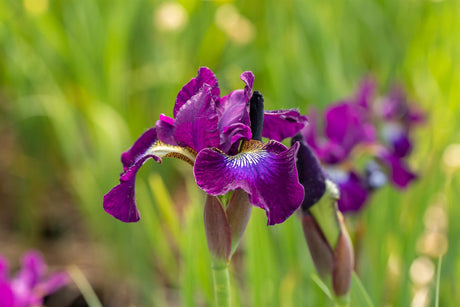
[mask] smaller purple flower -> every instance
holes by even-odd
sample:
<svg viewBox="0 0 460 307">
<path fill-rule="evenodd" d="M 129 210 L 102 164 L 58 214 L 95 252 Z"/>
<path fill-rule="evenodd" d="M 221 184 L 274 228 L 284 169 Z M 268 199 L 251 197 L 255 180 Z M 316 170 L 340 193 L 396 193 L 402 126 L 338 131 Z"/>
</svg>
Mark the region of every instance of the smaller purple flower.
<svg viewBox="0 0 460 307">
<path fill-rule="evenodd" d="M 161 164 L 163 158 L 174 157 L 185 161 L 194 167 L 195 180 L 200 188 L 211 195 L 221 195 L 240 188 L 248 193 L 251 204 L 266 211 L 269 224 L 281 223 L 299 207 L 303 196 L 303 188 L 297 181 L 297 174 L 295 166 L 296 145 L 289 149 L 279 142 L 287 137 L 291 137 L 306 125 L 307 117 L 300 115 L 299 111 L 293 109 L 263 112 L 263 96 L 252 92 L 254 77 L 251 72 L 245 72 L 240 76 L 245 85 L 245 89 L 233 91 L 225 96 L 221 97 L 217 81 L 213 73 L 206 66 L 198 70 L 198 75 L 185 85 L 178 94 L 173 112 L 174 119 L 162 114 L 154 126 L 144 133 L 129 150 L 122 154 L 123 172 L 120 177 L 120 184 L 116 186 L 104 196 L 103 206 L 106 212 L 124 222 L 135 222 L 141 219 L 135 201 L 135 177 L 140 168 L 150 157 Z M 254 127 L 249 110 L 254 97 L 259 95 L 262 103 L 259 124 L 263 128 L 259 136 L 254 137 Z M 261 141 L 261 136 L 274 138 L 265 145 Z"/>
<path fill-rule="evenodd" d="M 37 306 L 42 305 L 45 297 L 56 291 L 70 282 L 68 275 L 63 272 L 59 272 L 51 274 L 47 273 L 47 267 L 41 255 L 35 251 L 29 251 L 22 257 L 22 265 L 20 270 L 15 277 L 9 279 L 7 272 L 8 265 L 5 259 L 0 258 L 0 306 L 5 307 L 20 307 Z"/>
<path fill-rule="evenodd" d="M 354 98 L 337 103 L 327 108 L 324 113 L 324 134 L 317 123 L 319 117 L 315 111 L 310 116 L 310 125 L 302 129 L 302 134 L 308 144 L 314 151 L 323 165 L 328 177 L 338 184 L 341 196 L 338 202 L 338 206 L 342 212 L 355 212 L 364 206 L 372 192 L 377 188 L 389 181 L 399 188 L 406 188 L 417 176 L 410 170 L 405 159 L 410 153 L 413 147 L 410 138 L 410 131 L 412 127 L 424 121 L 424 114 L 409 105 L 403 92 L 400 88 L 396 88 L 386 97 L 382 99 L 374 99 L 375 85 L 371 79 L 364 79 L 359 88 Z M 362 160 L 365 158 L 369 161 L 364 170 L 359 170 L 354 164 L 357 159 Z M 381 139 L 377 139 L 377 126 L 380 130 Z"/>
</svg>

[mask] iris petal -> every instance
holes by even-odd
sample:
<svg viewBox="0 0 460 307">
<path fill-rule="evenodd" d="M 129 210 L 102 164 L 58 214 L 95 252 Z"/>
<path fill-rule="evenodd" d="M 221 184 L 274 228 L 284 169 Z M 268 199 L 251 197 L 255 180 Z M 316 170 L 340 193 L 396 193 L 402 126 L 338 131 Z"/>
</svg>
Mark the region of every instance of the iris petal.
<svg viewBox="0 0 460 307">
<path fill-rule="evenodd" d="M 178 145 L 185 147 L 189 147 L 198 152 L 203 148 L 219 146 L 220 140 L 219 132 L 217 128 L 218 118 L 214 101 L 212 97 L 211 87 L 205 84 L 202 89 L 185 104 L 181 108 L 176 117 L 175 124 L 174 137 Z"/>
<path fill-rule="evenodd" d="M 300 112 L 296 109 L 288 109 L 286 110 L 265 111 L 264 118 L 262 135 L 267 138 L 281 142 L 283 140 L 287 138 L 292 137 L 305 127 L 308 121 L 308 117 L 300 114 Z"/>
<path fill-rule="evenodd" d="M 155 128 L 151 128 L 144 133 L 134 144 L 129 150 L 122 154 L 122 160 L 124 168 L 124 172 L 120 176 L 120 183 L 105 195 L 104 194 L 103 205 L 105 211 L 116 218 L 124 222 L 136 222 L 141 218 L 135 202 L 135 184 L 136 174 L 145 161 L 151 158 L 160 163 L 164 157 L 174 157 L 185 161 L 193 165 L 196 154 L 193 150 L 176 146 L 165 144 L 158 140 Z"/>
<path fill-rule="evenodd" d="M 340 211 L 344 213 L 349 212 L 356 212 L 360 210 L 364 205 L 368 197 L 369 193 L 368 189 L 364 185 L 363 180 L 354 172 L 346 172 L 338 170 L 335 171 L 329 170 L 329 174 L 334 182 L 338 185 L 340 192 L 340 197 L 337 203 Z"/>
<path fill-rule="evenodd" d="M 167 144 L 173 145 L 177 145 L 177 143 L 174 137 L 174 119 L 167 116 L 161 113 L 159 119 L 156 123 L 155 127 L 157 132 L 158 138 L 158 139 Z"/>
<path fill-rule="evenodd" d="M 211 94 L 214 101 L 218 100 L 220 96 L 220 91 L 218 86 L 218 82 L 214 74 L 209 68 L 205 67 L 201 67 L 198 71 L 198 75 L 194 78 L 189 81 L 181 90 L 178 94 L 175 104 L 174 109 L 174 117 L 176 117 L 179 111 L 183 105 L 187 103 L 187 101 L 197 94 L 202 88 L 205 83 L 211 88 Z"/>
<path fill-rule="evenodd" d="M 379 153 L 379 157 L 387 166 L 390 169 L 392 182 L 399 188 L 406 188 L 409 183 L 417 178 L 417 175 L 411 171 L 405 161 L 399 157 L 394 154 L 387 151 L 383 151 Z"/>
<path fill-rule="evenodd" d="M 194 168 L 195 179 L 199 187 L 209 194 L 214 195 L 221 195 L 233 190 L 241 188 L 248 193 L 251 204 L 265 210 L 267 215 L 269 225 L 280 223 L 287 219 L 301 204 L 304 196 L 303 188 L 298 181 L 298 176 L 295 164 L 295 158 L 299 147 L 297 143 L 288 149 L 282 144 L 275 141 L 271 141 L 264 145 L 256 140 L 245 143 L 246 147 L 238 155 L 230 156 L 217 149 L 205 149 L 198 153 Z"/>
</svg>

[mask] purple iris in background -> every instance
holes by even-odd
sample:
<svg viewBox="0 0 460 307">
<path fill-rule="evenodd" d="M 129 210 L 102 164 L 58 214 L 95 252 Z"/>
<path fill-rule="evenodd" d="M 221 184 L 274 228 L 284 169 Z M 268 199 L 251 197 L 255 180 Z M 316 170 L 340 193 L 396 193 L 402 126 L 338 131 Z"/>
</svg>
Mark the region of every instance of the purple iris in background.
<svg viewBox="0 0 460 307">
<path fill-rule="evenodd" d="M 47 274 L 47 267 L 41 255 L 34 251 L 29 251 L 22 257 L 22 265 L 20 270 L 13 279 L 8 276 L 9 265 L 7 261 L 0 256 L 0 306 L 5 307 L 16 307 L 39 306 L 43 305 L 44 298 L 69 283 L 70 280 L 67 274 L 63 272 L 59 272 L 51 274 Z"/>
<path fill-rule="evenodd" d="M 120 183 L 104 196 L 103 206 L 106 212 L 124 222 L 136 222 L 141 217 L 136 206 L 134 189 L 137 172 L 147 159 L 151 158 L 160 163 L 164 157 L 173 157 L 181 159 L 192 165 L 197 185 L 209 195 L 218 196 L 237 189 L 242 189 L 248 193 L 250 203 L 265 210 L 267 215 L 269 225 L 281 223 L 300 206 L 304 195 L 303 187 L 298 182 L 295 160 L 298 149 L 298 143 L 289 148 L 280 143 L 284 138 L 292 137 L 306 125 L 307 118 L 294 109 L 286 110 L 268 111 L 263 114 L 263 123 L 262 136 L 271 139 L 266 143 L 261 143 L 261 137 L 253 138 L 254 126 L 250 117 L 250 102 L 253 95 L 252 89 L 254 80 L 253 72 L 243 72 L 240 77 L 245 84 L 244 89 L 234 91 L 221 98 L 217 80 L 210 69 L 202 67 L 195 78 L 191 79 L 178 93 L 173 111 L 174 119 L 162 114 L 154 127 L 146 131 L 134 144 L 130 149 L 122 154 L 123 172 L 120 176 Z"/>
<path fill-rule="evenodd" d="M 385 184 L 388 180 L 399 188 L 404 188 L 417 177 L 409 168 L 405 160 L 412 148 L 409 133 L 414 124 L 422 122 L 423 113 L 410 109 L 401 90 L 395 90 L 387 97 L 380 99 L 374 98 L 375 84 L 371 79 L 364 79 L 354 97 L 337 103 L 328 107 L 324 112 L 323 118 L 318 118 L 317 112 L 311 112 L 310 124 L 301 131 L 302 136 L 322 163 L 328 177 L 338 185 L 340 191 L 339 208 L 342 212 L 356 212 L 364 206 L 371 192 Z M 357 160 L 365 161 L 361 170 L 357 165 Z M 322 131 L 318 121 L 324 122 Z"/>
</svg>

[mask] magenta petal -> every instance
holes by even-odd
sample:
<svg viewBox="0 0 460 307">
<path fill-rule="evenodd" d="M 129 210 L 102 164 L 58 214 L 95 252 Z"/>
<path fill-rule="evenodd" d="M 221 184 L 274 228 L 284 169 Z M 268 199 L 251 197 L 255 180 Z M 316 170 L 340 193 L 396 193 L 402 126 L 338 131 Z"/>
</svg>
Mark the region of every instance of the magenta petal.
<svg viewBox="0 0 460 307">
<path fill-rule="evenodd" d="M 218 118 L 216 108 L 212 96 L 211 87 L 204 85 L 202 89 L 185 104 L 181 108 L 176 117 L 175 124 L 174 137 L 179 146 L 189 147 L 198 152 L 203 148 L 219 146 L 220 139 L 219 132 L 217 128 L 218 124 Z"/>
<path fill-rule="evenodd" d="M 63 272 L 58 272 L 53 274 L 46 279 L 40 282 L 34 290 L 34 291 L 43 295 L 44 296 L 48 295 L 56 291 L 66 285 L 70 282 L 70 278 L 67 273 Z"/>
<path fill-rule="evenodd" d="M 307 125 L 308 121 L 308 117 L 300 114 L 300 112 L 296 109 L 290 109 L 286 110 L 265 111 L 264 118 L 262 136 L 270 139 L 275 140 L 280 142 L 287 138 L 292 137 L 295 135 Z"/>
<path fill-rule="evenodd" d="M 167 144 L 173 145 L 177 145 L 177 143 L 174 137 L 174 119 L 167 116 L 163 114 L 161 114 L 158 121 L 157 121 L 155 126 L 158 138 L 158 139 Z"/>
<path fill-rule="evenodd" d="M 11 286 L 7 280 L 0 277 L 0 306 L 5 307 L 14 307 L 15 300 L 13 291 L 11 287 Z"/>
<path fill-rule="evenodd" d="M 105 211 L 114 217 L 126 223 L 131 222 L 137 222 L 140 218 L 140 214 L 137 208 L 135 200 L 135 175 L 130 180 L 126 181 L 122 181 L 104 196 L 103 201 L 103 207 Z"/>
<path fill-rule="evenodd" d="M 199 187 L 211 195 L 222 195 L 232 190 L 241 188 L 248 193 L 251 204 L 266 210 L 269 225 L 280 223 L 287 219 L 303 203 L 304 189 L 298 181 L 298 177 L 295 160 L 299 146 L 296 144 L 288 149 L 282 144 L 275 141 L 271 141 L 261 147 L 261 142 L 256 142 L 257 146 L 249 146 L 249 148 L 234 156 L 229 156 L 216 149 L 204 149 L 198 155 L 195 162 L 194 171 L 196 181 Z"/>
<path fill-rule="evenodd" d="M 201 90 L 204 84 L 207 84 L 211 89 L 211 96 L 214 101 L 218 100 L 220 96 L 220 91 L 218 85 L 217 79 L 213 73 L 209 68 L 205 67 L 201 67 L 198 71 L 198 75 L 194 78 L 189 81 L 181 90 L 178 94 L 175 104 L 174 109 L 174 117 L 176 117 L 179 111 L 184 104 Z"/>
<path fill-rule="evenodd" d="M 153 155 L 149 150 L 155 143 L 157 140 L 156 128 L 150 128 L 138 139 L 130 149 L 122 154 L 122 162 L 124 167 L 124 171 L 120 176 L 120 184 L 116 186 L 103 197 L 103 207 L 106 212 L 118 219 L 124 222 L 137 222 L 140 218 L 140 216 L 135 201 L 135 193 L 134 193 L 136 174 L 145 161 L 150 158 L 154 158 L 156 161 L 160 161 L 159 157 Z"/>
<path fill-rule="evenodd" d="M 326 126 L 325 133 L 330 140 L 340 144 L 348 154 L 356 144 L 363 142 L 371 142 L 375 140 L 375 129 L 372 124 L 365 121 L 364 116 L 359 107 L 350 103 L 340 103 L 329 108 L 326 113 Z"/>
<path fill-rule="evenodd" d="M 356 212 L 360 210 L 365 204 L 368 197 L 369 191 L 364 185 L 363 181 L 356 173 L 352 172 L 347 173 L 343 172 L 341 175 L 333 174 L 332 178 L 337 184 L 339 188 L 340 192 L 340 197 L 338 201 L 338 207 L 340 211 L 344 213 L 351 212 Z"/>
<path fill-rule="evenodd" d="M 134 165 L 139 158 L 158 140 L 156 130 L 154 127 L 152 127 L 141 135 L 135 142 L 131 148 L 127 151 L 122 154 L 121 159 L 125 170 Z"/>
<path fill-rule="evenodd" d="M 234 147 L 236 147 L 236 151 L 239 144 L 238 141 L 244 139 L 248 140 L 251 139 L 251 129 L 246 125 L 240 123 L 236 123 L 229 126 L 225 127 L 220 136 L 221 141 L 219 147 L 223 152 L 231 154 L 236 154 Z M 235 146 L 231 146 L 235 144 Z"/>
<path fill-rule="evenodd" d="M 382 160 L 388 167 L 390 171 L 391 175 L 391 180 L 397 187 L 402 188 L 406 188 L 409 184 L 411 182 L 417 178 L 417 175 L 410 171 L 408 166 L 404 160 L 393 154 L 387 151 L 383 151 L 379 153 L 379 156 Z"/>
</svg>

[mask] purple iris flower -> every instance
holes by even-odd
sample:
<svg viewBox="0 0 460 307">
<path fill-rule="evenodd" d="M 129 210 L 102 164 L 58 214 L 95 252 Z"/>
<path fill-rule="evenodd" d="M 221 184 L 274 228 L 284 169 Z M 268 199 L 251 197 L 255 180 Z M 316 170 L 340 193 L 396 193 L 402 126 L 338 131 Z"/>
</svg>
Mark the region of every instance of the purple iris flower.
<svg viewBox="0 0 460 307">
<path fill-rule="evenodd" d="M 370 193 L 387 182 L 387 172 L 389 181 L 399 188 L 406 188 L 416 177 L 404 159 L 410 154 L 412 147 L 409 135 L 412 127 L 425 119 L 422 112 L 410 108 L 404 95 L 400 88 L 395 88 L 388 97 L 381 99 L 374 99 L 375 83 L 369 78 L 363 80 L 357 92 L 353 98 L 329 106 L 324 113 L 323 124 L 323 132 L 317 123 L 319 119 L 316 111 L 310 114 L 310 124 L 300 131 L 307 143 L 313 150 L 323 165 L 328 177 L 338 185 L 341 195 L 338 203 L 339 209 L 343 212 L 354 212 L 360 210 L 369 199 Z M 368 161 L 364 170 L 357 170 L 355 164 L 358 155 L 361 160 L 364 155 Z M 377 128 L 379 128 L 382 139 L 378 138 Z"/>
<path fill-rule="evenodd" d="M 29 251 L 22 257 L 22 266 L 20 270 L 14 278 L 8 278 L 8 262 L 4 259 L 0 257 L 0 306 L 5 307 L 16 307 L 39 306 L 43 305 L 44 298 L 64 286 L 69 283 L 70 279 L 66 273 L 62 272 L 47 274 L 47 267 L 41 255 L 34 251 Z"/>
<path fill-rule="evenodd" d="M 147 159 L 151 158 L 160 163 L 164 157 L 173 157 L 181 159 L 192 165 L 197 186 L 212 196 L 223 195 L 230 191 L 242 189 L 248 193 L 251 204 L 266 211 L 269 225 L 281 223 L 299 207 L 303 198 L 303 188 L 298 182 L 295 160 L 299 145 L 288 148 L 279 142 L 285 138 L 293 136 L 306 125 L 307 118 L 294 109 L 264 112 L 262 136 L 272 138 L 265 144 L 258 140 L 254 140 L 249 112 L 254 78 L 252 72 L 243 72 L 240 77 L 245 84 L 245 89 L 233 91 L 226 96 L 220 97 L 220 91 L 216 77 L 209 68 L 203 67 L 198 70 L 198 75 L 187 83 L 178 94 L 173 111 L 174 119 L 162 114 L 155 126 L 146 131 L 134 144 L 130 149 L 122 154 L 123 172 L 120 176 L 120 183 L 104 196 L 103 206 L 107 213 L 124 222 L 136 222 L 141 218 L 136 206 L 134 189 L 137 172 Z"/>
</svg>

